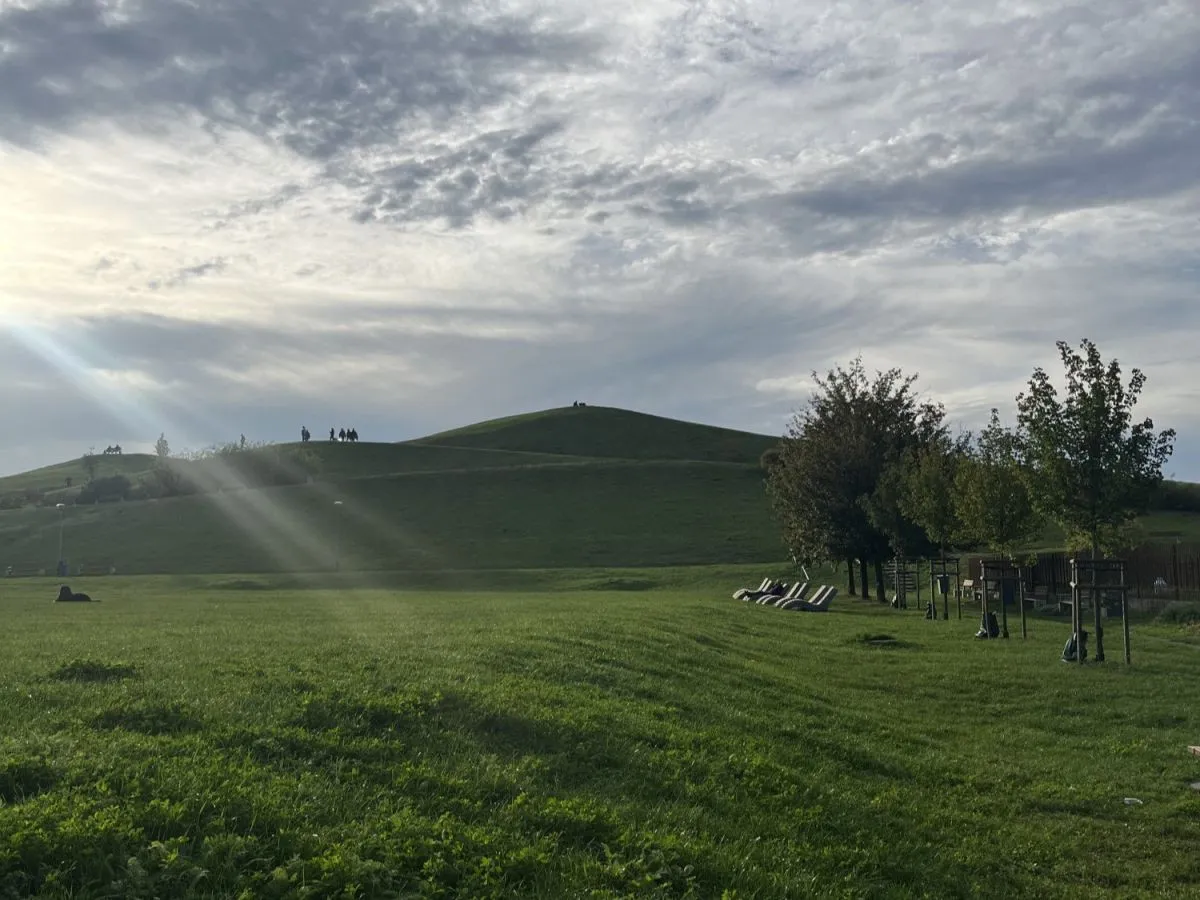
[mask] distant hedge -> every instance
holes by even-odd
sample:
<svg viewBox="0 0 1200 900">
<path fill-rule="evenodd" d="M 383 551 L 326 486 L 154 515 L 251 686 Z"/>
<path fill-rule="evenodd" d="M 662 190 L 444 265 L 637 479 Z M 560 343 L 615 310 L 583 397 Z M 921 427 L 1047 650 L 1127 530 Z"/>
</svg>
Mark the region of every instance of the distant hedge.
<svg viewBox="0 0 1200 900">
<path fill-rule="evenodd" d="M 1153 509 L 1165 511 L 1200 513 L 1200 484 L 1174 481 L 1164 481 L 1160 487 L 1158 493 L 1153 502 Z"/>
</svg>

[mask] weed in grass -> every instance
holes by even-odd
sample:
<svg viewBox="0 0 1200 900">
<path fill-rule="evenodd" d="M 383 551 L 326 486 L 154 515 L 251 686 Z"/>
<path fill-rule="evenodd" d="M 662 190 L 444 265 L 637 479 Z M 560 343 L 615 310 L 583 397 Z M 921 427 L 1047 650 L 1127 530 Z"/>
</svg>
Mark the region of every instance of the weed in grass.
<svg viewBox="0 0 1200 900">
<path fill-rule="evenodd" d="M 204 726 L 202 721 L 183 704 L 173 702 L 162 704 L 144 704 L 107 710 L 93 719 L 94 727 L 104 730 L 121 729 L 148 735 L 176 735 L 201 731 Z"/>
<path fill-rule="evenodd" d="M 913 642 L 901 640 L 890 634 L 881 634 L 865 633 L 854 636 L 850 643 L 864 646 L 875 649 L 916 649 L 919 645 Z"/>
<path fill-rule="evenodd" d="M 54 786 L 57 779 L 55 771 L 44 759 L 37 757 L 18 759 L 8 759 L 0 762 L 0 803 L 19 803 L 38 795 Z"/>
<path fill-rule="evenodd" d="M 60 666 L 49 676 L 53 679 L 63 681 L 88 682 L 108 682 L 138 677 L 137 669 L 132 665 L 124 663 L 106 663 L 83 659 L 74 659 Z"/>
</svg>

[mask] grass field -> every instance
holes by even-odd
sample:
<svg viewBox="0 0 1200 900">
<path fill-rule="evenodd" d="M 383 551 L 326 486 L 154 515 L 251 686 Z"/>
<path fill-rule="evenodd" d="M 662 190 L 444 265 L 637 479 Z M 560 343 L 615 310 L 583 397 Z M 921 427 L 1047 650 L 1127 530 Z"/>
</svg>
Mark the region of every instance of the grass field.
<svg viewBox="0 0 1200 900">
<path fill-rule="evenodd" d="M 1184 745 L 1200 742 L 1200 638 L 1177 628 L 1136 624 L 1133 665 L 1069 666 L 1058 661 L 1067 625 L 1039 618 L 1028 641 L 975 642 L 973 618 L 938 623 L 857 600 L 838 600 L 828 615 L 791 614 L 729 600 L 733 588 L 766 573 L 731 566 L 724 569 L 511 573 L 499 591 L 451 592 L 342 579 L 319 588 L 262 576 L 108 578 L 75 583 L 104 602 L 55 606 L 48 581 L 0 581 L 0 896 L 7 897 L 950 897 L 1200 897 L 1200 793 L 1188 789 L 1200 770 Z"/>
</svg>

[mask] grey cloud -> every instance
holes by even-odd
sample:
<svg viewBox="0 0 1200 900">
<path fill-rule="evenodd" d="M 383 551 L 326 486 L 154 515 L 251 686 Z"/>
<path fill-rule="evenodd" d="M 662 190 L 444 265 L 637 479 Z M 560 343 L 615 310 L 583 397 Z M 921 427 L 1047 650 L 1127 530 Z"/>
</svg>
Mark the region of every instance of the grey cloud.
<svg viewBox="0 0 1200 900">
<path fill-rule="evenodd" d="M 101 0 L 66 0 L 27 7 L 7 6 L 0 14 L 0 40 L 11 49 L 0 59 L 0 125 L 8 139 L 23 139 L 35 127 L 69 128 L 85 117 L 104 115 L 135 121 L 153 110 L 188 106 L 214 119 L 275 135 L 303 155 L 324 159 L 350 146 L 394 140 L 397 126 L 414 116 L 430 119 L 493 104 L 520 88 L 520 72 L 565 69 L 583 63 L 597 47 L 592 37 L 541 29 L 530 19 L 471 20 L 462 6 L 377 5 L 360 0 L 313 0 L 272 7 L 246 0 L 215 0 L 198 5 L 172 0 L 121 4 L 120 10 Z"/>
<path fill-rule="evenodd" d="M 0 10 L 0 84 L 0 138 L 32 145 L 44 130 L 69 130 L 84 120 L 107 116 L 130 128 L 153 127 L 159 117 L 187 107 L 203 115 L 217 140 L 224 128 L 245 129 L 278 142 L 325 166 L 325 178 L 361 186 L 367 196 L 359 216 L 410 212 L 419 218 L 442 214 L 461 223 L 479 205 L 502 217 L 519 209 L 535 147 L 558 126 L 551 121 L 517 133 L 482 134 L 467 149 L 378 173 L 362 169 L 362 157 L 394 158 L 407 137 L 427 127 L 454 131 L 459 116 L 495 106 L 529 88 L 530 77 L 590 66 L 600 43 L 594 35 L 553 29 L 532 18 L 475 16 L 462 4 L 384 6 L 360 0 L 310 0 L 275 8 L 247 0 L 217 0 L 199 6 L 175 0 L 123 4 L 119 14 L 102 0 L 71 0 Z M 212 228 L 223 228 L 231 219 L 276 208 L 294 199 L 300 189 L 293 187 L 213 214 Z M 478 185 L 450 184 L 443 197 L 413 195 L 440 179 L 442 167 L 480 168 Z"/>
<path fill-rule="evenodd" d="M 177 287 L 205 276 L 222 272 L 228 268 L 229 260 L 224 257 L 218 257 L 189 266 L 182 267 L 163 279 L 153 279 L 147 283 L 152 290 L 157 290 L 164 287 L 168 288 Z"/>
<path fill-rule="evenodd" d="M 363 190 L 362 205 L 354 216 L 360 221 L 417 221 L 444 218 L 453 228 L 469 224 L 478 214 L 485 213 L 502 220 L 524 209 L 527 203 L 544 194 L 552 175 L 541 158 L 540 145 L 561 130 L 560 122 L 543 121 L 523 130 L 510 129 L 483 133 L 460 147 L 431 146 L 423 148 L 420 155 L 375 171 L 355 171 L 342 177 L 356 183 Z"/>
</svg>

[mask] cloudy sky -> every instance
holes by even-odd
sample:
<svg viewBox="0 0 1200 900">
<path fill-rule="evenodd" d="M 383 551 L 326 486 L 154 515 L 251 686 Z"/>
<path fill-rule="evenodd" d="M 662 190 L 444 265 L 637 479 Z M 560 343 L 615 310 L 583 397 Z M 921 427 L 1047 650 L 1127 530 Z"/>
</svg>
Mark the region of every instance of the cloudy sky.
<svg viewBox="0 0 1200 900">
<path fill-rule="evenodd" d="M 177 449 L 237 438 L 295 440 L 301 426 L 356 425 L 364 440 L 397 440 L 490 417 L 585 401 L 777 434 L 810 393 L 810 374 L 862 355 L 869 369 L 902 366 L 964 426 L 980 425 L 992 405 L 1011 415 L 1014 397 L 1036 365 L 1059 371 L 1054 341 L 1085 338 L 1150 378 L 1141 408 L 1181 434 L 1171 472 L 1200 479 L 1200 7 L 1195 0 L 607 0 L 419 0 L 374 3 L 363 0 L 0 0 L 0 422 L 0 472 L 11 472 L 113 443 L 147 449 L 162 430 Z"/>
</svg>

